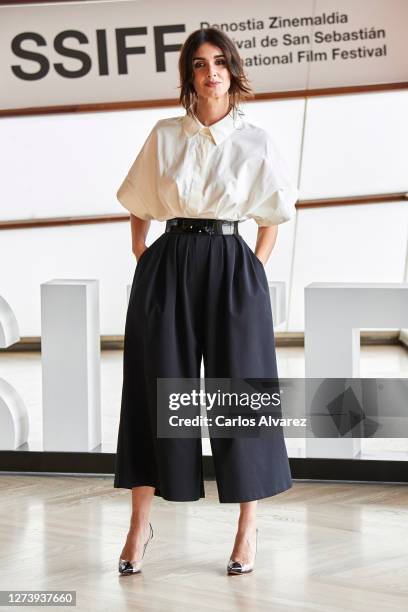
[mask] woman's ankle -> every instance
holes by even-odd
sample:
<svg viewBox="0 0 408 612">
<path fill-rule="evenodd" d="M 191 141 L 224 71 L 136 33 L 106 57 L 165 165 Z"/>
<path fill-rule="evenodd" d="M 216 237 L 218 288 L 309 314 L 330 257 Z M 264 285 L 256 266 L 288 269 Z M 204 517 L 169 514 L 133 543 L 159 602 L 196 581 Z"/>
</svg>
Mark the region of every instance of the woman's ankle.
<svg viewBox="0 0 408 612">
<path fill-rule="evenodd" d="M 130 522 L 129 529 L 129 531 L 138 531 L 142 530 L 146 531 L 146 530 L 149 526 L 149 519 L 147 518 L 142 519 L 140 518 L 134 519 L 132 518 Z"/>
<path fill-rule="evenodd" d="M 246 523 L 238 524 L 237 533 L 240 537 L 240 535 L 245 535 L 249 533 L 255 533 L 257 528 L 256 523 L 257 522 L 244 522 Z"/>
<path fill-rule="evenodd" d="M 240 531 L 255 530 L 257 526 L 257 518 L 255 517 L 240 517 L 238 521 L 238 531 Z"/>
</svg>

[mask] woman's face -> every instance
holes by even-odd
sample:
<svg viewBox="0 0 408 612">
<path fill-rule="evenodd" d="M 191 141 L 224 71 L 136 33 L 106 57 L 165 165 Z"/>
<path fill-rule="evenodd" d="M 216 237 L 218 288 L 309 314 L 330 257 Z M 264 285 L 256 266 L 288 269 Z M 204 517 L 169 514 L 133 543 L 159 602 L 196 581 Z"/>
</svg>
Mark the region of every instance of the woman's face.
<svg viewBox="0 0 408 612">
<path fill-rule="evenodd" d="M 228 92 L 231 82 L 230 77 L 230 73 L 226 64 L 226 60 L 222 50 L 218 47 L 206 42 L 201 45 L 193 55 L 192 64 L 193 62 L 193 84 L 198 97 L 205 98 L 218 98 L 228 96 Z"/>
</svg>

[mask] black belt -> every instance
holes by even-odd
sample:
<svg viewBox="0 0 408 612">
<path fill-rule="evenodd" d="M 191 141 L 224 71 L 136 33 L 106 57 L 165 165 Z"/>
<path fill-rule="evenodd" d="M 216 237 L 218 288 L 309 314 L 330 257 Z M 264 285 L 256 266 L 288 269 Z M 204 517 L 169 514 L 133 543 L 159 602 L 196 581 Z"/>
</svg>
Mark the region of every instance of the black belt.
<svg viewBox="0 0 408 612">
<path fill-rule="evenodd" d="M 212 235 L 225 234 L 223 235 L 238 234 L 238 221 L 233 221 L 217 219 L 187 218 L 174 218 L 166 221 L 166 225 L 165 232 L 184 233 L 202 233 Z"/>
</svg>

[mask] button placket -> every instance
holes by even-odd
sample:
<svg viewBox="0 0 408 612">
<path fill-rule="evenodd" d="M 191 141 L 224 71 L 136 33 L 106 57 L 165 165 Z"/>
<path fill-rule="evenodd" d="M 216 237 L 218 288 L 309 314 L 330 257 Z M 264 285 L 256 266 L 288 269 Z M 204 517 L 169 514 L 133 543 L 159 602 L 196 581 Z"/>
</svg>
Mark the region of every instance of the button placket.
<svg viewBox="0 0 408 612">
<path fill-rule="evenodd" d="M 195 151 L 195 155 L 196 157 L 191 186 L 189 202 L 189 209 L 196 214 L 200 213 L 203 197 L 203 192 L 205 171 L 208 161 L 208 148 L 210 144 L 208 137 L 206 136 L 204 132 L 207 128 L 203 128 L 196 134 Z"/>
</svg>

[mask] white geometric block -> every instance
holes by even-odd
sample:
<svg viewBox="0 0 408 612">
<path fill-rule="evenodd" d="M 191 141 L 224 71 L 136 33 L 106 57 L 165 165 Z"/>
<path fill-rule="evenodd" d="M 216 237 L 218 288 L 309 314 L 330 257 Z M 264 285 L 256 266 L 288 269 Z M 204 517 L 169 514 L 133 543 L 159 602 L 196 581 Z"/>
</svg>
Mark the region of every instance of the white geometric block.
<svg viewBox="0 0 408 612">
<path fill-rule="evenodd" d="M 331 283 L 312 283 L 305 287 L 305 378 L 359 378 L 360 342 L 360 328 L 400 328 L 408 325 L 408 283 Z M 361 451 L 361 441 L 357 438 L 350 437 L 342 439 L 332 438 L 306 438 L 306 457 L 344 457 L 354 458 Z M 313 395 L 313 381 L 309 381 L 309 390 Z"/>
<path fill-rule="evenodd" d="M 41 284 L 41 346 L 43 401 L 43 449 L 49 451 L 90 451 L 101 443 L 100 353 L 99 283 L 96 279 L 55 279 Z"/>
<path fill-rule="evenodd" d="M 285 281 L 268 281 L 269 291 L 273 316 L 273 323 L 275 327 L 286 320 L 286 296 L 285 298 L 286 285 Z"/>
<path fill-rule="evenodd" d="M 17 320 L 11 307 L 5 299 L 0 295 L 0 348 L 6 348 L 14 344 L 20 340 L 18 324 Z"/>
<path fill-rule="evenodd" d="M 27 443 L 29 430 L 29 422 L 27 409 L 21 397 L 17 392 L 15 388 L 4 379 L 0 377 L 0 450 L 14 450 L 23 444 Z"/>
<path fill-rule="evenodd" d="M 401 328 L 408 324 L 408 283 L 312 283 L 305 287 L 305 343 L 306 377 L 348 378 L 359 377 L 360 341 L 360 328 Z"/>
<path fill-rule="evenodd" d="M 14 450 L 20 446 L 27 443 L 29 430 L 29 419 L 28 412 L 23 400 L 14 387 L 4 379 L 0 377 L 0 450 Z M 20 340 L 19 329 L 17 320 L 11 307 L 4 298 L 0 295 L 0 348 L 7 348 Z"/>
</svg>

